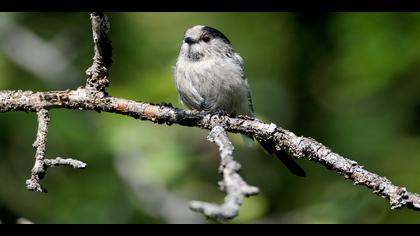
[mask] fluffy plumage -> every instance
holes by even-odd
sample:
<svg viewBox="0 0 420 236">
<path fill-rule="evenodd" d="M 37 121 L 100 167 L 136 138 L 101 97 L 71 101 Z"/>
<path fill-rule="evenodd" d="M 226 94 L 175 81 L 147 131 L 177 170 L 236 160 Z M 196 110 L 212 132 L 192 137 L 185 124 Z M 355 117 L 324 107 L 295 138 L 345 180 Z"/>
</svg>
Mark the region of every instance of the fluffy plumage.
<svg viewBox="0 0 420 236">
<path fill-rule="evenodd" d="M 181 50 L 175 69 L 176 86 L 179 93 L 181 101 L 189 107 L 198 110 L 203 110 L 215 112 L 222 110 L 229 114 L 234 116 L 239 114 L 253 116 L 253 110 L 247 80 L 246 81 L 243 65 L 243 61 L 239 54 L 235 53 L 231 45 L 226 43 L 228 40 L 223 34 L 209 27 L 201 26 L 196 26 L 187 30 Z M 204 40 L 207 36 L 209 38 L 207 42 Z"/>
</svg>

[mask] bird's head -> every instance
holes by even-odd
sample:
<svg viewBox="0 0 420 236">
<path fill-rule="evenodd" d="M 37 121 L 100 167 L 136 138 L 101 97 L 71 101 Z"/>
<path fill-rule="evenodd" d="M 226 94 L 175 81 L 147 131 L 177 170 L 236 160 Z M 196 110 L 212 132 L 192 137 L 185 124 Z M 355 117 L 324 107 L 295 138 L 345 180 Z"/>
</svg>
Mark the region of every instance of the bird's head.
<svg viewBox="0 0 420 236">
<path fill-rule="evenodd" d="M 185 57 L 191 61 L 200 61 L 206 59 L 217 57 L 231 57 L 233 53 L 233 49 L 231 44 L 228 38 L 222 33 L 216 29 L 206 26 L 199 25 L 189 28 L 185 33 L 183 43 L 181 49 L 181 55 Z"/>
</svg>

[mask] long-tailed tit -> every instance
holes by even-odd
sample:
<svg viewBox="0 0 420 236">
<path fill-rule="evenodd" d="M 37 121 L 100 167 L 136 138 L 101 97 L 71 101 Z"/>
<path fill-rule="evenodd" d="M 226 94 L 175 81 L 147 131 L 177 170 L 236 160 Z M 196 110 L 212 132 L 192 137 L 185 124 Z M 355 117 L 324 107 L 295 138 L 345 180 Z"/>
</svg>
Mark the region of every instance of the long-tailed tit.
<svg viewBox="0 0 420 236">
<path fill-rule="evenodd" d="M 191 109 L 213 112 L 224 112 L 231 116 L 246 115 L 244 116 L 254 117 L 254 113 L 251 96 L 248 83 L 244 71 L 244 62 L 240 55 L 236 53 L 228 38 L 221 32 L 211 27 L 198 25 L 190 28 L 186 31 L 175 68 L 175 78 L 177 90 L 180 96 L 180 100 Z M 299 176 L 304 176 L 305 172 L 292 158 L 283 151 L 276 151 L 273 144 L 268 143 L 268 141 L 260 141 L 260 143 L 270 154 L 275 153 L 282 162 L 295 174 Z"/>
</svg>

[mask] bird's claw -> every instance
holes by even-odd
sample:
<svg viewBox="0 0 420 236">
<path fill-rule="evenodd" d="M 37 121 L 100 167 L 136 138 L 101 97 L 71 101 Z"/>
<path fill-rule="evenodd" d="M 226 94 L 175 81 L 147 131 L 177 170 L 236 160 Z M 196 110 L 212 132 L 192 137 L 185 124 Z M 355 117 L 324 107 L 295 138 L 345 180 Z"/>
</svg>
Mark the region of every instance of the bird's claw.
<svg viewBox="0 0 420 236">
<path fill-rule="evenodd" d="M 229 116 L 229 114 L 223 110 L 219 110 L 211 112 L 212 115 L 216 115 L 220 117 L 225 116 Z"/>
<path fill-rule="evenodd" d="M 256 118 L 251 116 L 245 115 L 238 115 L 237 118 L 248 120 L 253 120 L 251 121 L 256 120 Z"/>
<path fill-rule="evenodd" d="M 173 108 L 173 105 L 170 103 L 165 102 L 161 102 L 160 105 L 160 106 L 164 106 Z"/>
</svg>

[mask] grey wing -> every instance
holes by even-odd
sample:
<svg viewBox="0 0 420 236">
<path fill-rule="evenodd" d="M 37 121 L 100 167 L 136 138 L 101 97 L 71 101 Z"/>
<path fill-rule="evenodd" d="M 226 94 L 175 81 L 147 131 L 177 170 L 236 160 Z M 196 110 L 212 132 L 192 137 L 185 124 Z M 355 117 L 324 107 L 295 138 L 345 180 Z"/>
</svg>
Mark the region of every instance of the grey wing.
<svg viewBox="0 0 420 236">
<path fill-rule="evenodd" d="M 240 66 L 241 70 L 241 74 L 243 79 L 246 80 L 244 65 L 244 63 L 243 59 L 238 53 L 234 53 L 234 55 L 232 59 L 234 60 L 235 64 L 238 64 Z"/>
<path fill-rule="evenodd" d="M 181 102 L 188 106 L 190 109 L 203 110 L 204 100 L 197 90 L 187 82 L 184 81 L 184 83 L 177 83 L 177 88 Z"/>
<path fill-rule="evenodd" d="M 180 101 L 191 109 L 202 110 L 205 102 L 204 98 L 200 95 L 196 88 L 193 85 L 190 79 L 187 79 L 185 73 L 181 72 L 177 66 L 175 68 L 175 73 L 176 87 L 179 95 Z"/>
<path fill-rule="evenodd" d="M 251 93 L 249 87 L 245 73 L 244 64 L 243 58 L 237 53 L 235 53 L 234 56 L 234 61 L 239 65 L 240 65 L 241 70 L 241 74 L 243 81 L 244 79 L 247 87 L 248 111 L 248 113 L 251 113 L 248 115 L 254 115 L 254 111 L 252 99 Z"/>
</svg>

